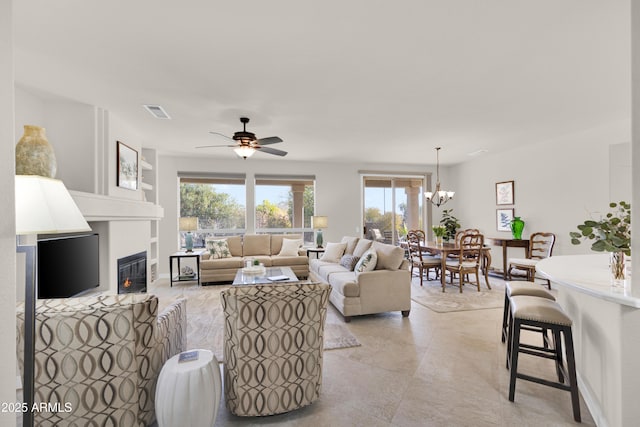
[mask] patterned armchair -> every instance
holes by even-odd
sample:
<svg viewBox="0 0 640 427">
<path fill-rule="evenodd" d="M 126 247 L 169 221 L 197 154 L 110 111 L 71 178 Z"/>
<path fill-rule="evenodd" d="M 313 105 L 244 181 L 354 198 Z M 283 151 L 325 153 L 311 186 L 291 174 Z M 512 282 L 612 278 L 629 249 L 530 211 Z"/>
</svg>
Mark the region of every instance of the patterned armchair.
<svg viewBox="0 0 640 427">
<path fill-rule="evenodd" d="M 221 301 L 225 315 L 224 370 L 224 389 L 226 405 L 232 414 L 242 416 L 263 416 L 287 412 L 310 404 L 320 396 L 322 373 L 324 325 L 331 286 L 327 284 L 298 283 L 294 284 L 244 286 L 235 286 L 221 292 Z"/>
<path fill-rule="evenodd" d="M 35 403 L 60 404 L 61 409 L 70 404 L 70 412 L 35 412 L 34 423 L 39 426 L 55 426 L 59 425 L 86 426 L 110 425 L 115 426 L 149 426 L 155 419 L 154 401 L 157 378 L 165 360 L 186 349 L 186 299 L 177 300 L 158 315 L 158 298 L 148 294 L 125 294 L 59 299 L 38 300 L 36 311 Z M 17 349 L 19 366 L 22 372 L 24 349 L 24 305 L 20 302 L 17 307 Z"/>
</svg>

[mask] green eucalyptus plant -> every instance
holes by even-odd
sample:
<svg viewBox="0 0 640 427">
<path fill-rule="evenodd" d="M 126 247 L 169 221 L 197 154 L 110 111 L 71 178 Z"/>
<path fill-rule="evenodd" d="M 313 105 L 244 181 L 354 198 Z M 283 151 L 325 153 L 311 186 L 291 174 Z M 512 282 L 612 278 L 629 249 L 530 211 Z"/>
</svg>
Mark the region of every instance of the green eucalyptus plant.
<svg viewBox="0 0 640 427">
<path fill-rule="evenodd" d="M 594 240 L 591 246 L 591 250 L 599 252 L 624 252 L 627 256 L 631 256 L 631 205 L 623 201 L 616 203 L 610 203 L 611 212 L 607 213 L 605 218 L 598 221 L 592 220 L 586 220 L 584 223 L 577 226 L 579 232 L 570 232 L 571 243 L 575 245 L 580 244 L 582 240 Z"/>
<path fill-rule="evenodd" d="M 447 240 L 453 240 L 455 237 L 457 231 L 460 226 L 458 219 L 452 214 L 453 209 L 444 209 L 442 213 L 442 217 L 439 223 L 447 229 L 443 237 Z"/>
</svg>

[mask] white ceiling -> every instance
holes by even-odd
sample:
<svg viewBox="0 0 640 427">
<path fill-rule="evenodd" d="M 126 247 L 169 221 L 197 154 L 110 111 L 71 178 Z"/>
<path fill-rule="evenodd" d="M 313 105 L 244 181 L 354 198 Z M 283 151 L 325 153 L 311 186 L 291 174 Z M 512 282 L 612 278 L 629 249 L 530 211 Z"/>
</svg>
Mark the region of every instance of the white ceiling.
<svg viewBox="0 0 640 427">
<path fill-rule="evenodd" d="M 290 152 L 285 158 L 256 153 L 263 159 L 379 162 L 414 164 L 434 164 L 436 146 L 442 146 L 441 163 L 456 163 L 472 159 L 467 154 L 482 149 L 497 153 L 517 145 L 534 143 L 630 117 L 630 0 L 350 0 L 235 0 L 115 0 L 107 1 L 67 0 L 14 0 L 16 83 L 108 109 L 146 137 L 143 146 L 154 146 L 163 152 L 234 158 L 231 148 L 194 149 L 198 145 L 225 144 L 225 139 L 208 133 L 213 130 L 229 135 L 242 128 L 238 117 L 246 115 L 252 119 L 247 128 L 259 137 L 280 136 L 285 142 L 272 147 Z M 156 120 L 142 107 L 144 103 L 163 105 L 173 120 Z"/>
</svg>

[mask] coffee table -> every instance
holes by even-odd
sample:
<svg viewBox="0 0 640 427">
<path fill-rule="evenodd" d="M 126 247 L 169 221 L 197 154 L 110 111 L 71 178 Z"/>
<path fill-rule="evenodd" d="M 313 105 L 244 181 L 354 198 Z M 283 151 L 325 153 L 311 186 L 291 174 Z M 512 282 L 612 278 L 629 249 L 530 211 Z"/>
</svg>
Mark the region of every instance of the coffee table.
<svg viewBox="0 0 640 427">
<path fill-rule="evenodd" d="M 246 285 L 267 284 L 290 283 L 300 281 L 290 267 L 267 267 L 264 274 L 247 274 L 243 273 L 242 268 L 238 270 L 232 285 Z M 269 277 L 275 277 L 277 276 L 287 276 L 287 280 L 270 280 Z"/>
</svg>

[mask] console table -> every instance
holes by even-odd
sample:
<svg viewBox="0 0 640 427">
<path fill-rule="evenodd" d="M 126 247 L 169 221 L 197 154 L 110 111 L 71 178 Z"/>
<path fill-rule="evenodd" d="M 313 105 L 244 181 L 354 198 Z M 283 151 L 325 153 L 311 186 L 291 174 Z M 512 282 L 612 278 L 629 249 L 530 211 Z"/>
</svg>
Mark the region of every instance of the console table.
<svg viewBox="0 0 640 427">
<path fill-rule="evenodd" d="M 529 239 L 498 238 L 490 237 L 485 237 L 485 244 L 489 245 L 498 246 L 502 247 L 503 263 L 503 267 L 502 274 L 505 281 L 507 278 L 507 259 L 507 247 L 515 247 L 524 248 L 526 257 L 527 259 L 529 256 Z"/>
</svg>

